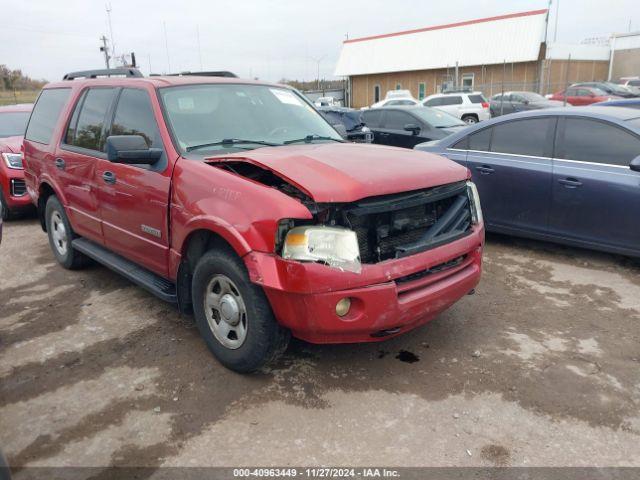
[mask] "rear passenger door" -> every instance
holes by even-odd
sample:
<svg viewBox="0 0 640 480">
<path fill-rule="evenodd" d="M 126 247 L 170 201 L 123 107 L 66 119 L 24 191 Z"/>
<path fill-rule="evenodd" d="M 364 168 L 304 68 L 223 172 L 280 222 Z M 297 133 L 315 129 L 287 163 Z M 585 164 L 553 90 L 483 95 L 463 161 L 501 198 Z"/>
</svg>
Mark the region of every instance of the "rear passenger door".
<svg viewBox="0 0 640 480">
<path fill-rule="evenodd" d="M 149 93 L 146 89 L 124 88 L 119 91 L 112 122 L 106 135 L 141 135 L 150 147 L 164 149 L 165 153 L 155 165 L 133 165 L 111 162 L 103 157 L 97 163 L 95 176 L 99 192 L 100 211 L 105 244 L 108 248 L 162 276 L 167 276 L 169 242 L 168 207 L 172 162 L 168 159 L 157 124 Z"/>
<path fill-rule="evenodd" d="M 629 163 L 640 154 L 640 138 L 622 127 L 601 120 L 573 117 L 566 117 L 560 121 L 557 142 L 558 147 L 553 169 L 553 197 L 549 228 L 554 234 L 570 239 L 596 244 L 640 251 L 640 230 L 638 213 L 640 209 L 640 173 L 630 170 Z"/>
<path fill-rule="evenodd" d="M 68 212 L 72 226 L 77 233 L 99 243 L 103 241 L 98 200 L 98 192 L 95 180 L 95 171 L 97 159 L 106 159 L 104 144 L 107 124 L 117 89 L 109 87 L 93 87 L 85 90 L 79 97 L 67 126 L 61 143 L 56 153 L 55 168 L 63 186 L 68 204 Z"/>
<path fill-rule="evenodd" d="M 551 157 L 556 120 L 553 116 L 506 121 L 479 131 L 469 137 L 467 165 L 478 188 L 487 223 L 497 229 L 509 229 L 518 231 L 544 232 L 547 228 L 551 191 L 552 164 Z"/>
</svg>

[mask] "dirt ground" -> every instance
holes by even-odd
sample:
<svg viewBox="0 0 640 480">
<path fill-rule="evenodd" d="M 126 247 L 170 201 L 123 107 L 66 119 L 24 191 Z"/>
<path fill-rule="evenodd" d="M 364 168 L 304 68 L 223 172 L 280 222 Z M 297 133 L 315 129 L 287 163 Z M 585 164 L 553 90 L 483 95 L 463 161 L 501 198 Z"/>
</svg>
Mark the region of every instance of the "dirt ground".
<svg viewBox="0 0 640 480">
<path fill-rule="evenodd" d="M 208 352 L 191 319 L 100 265 L 71 273 L 55 264 L 45 236 L 34 219 L 6 222 L 0 253 L 0 445 L 12 466 L 241 466 L 245 465 L 512 466 L 640 466 L 640 264 L 625 258 L 498 236 L 488 237 L 484 277 L 474 296 L 468 296 L 431 323 L 407 335 L 377 344 L 318 346 L 294 341 L 277 366 L 256 376 L 240 376 L 221 367 Z"/>
</svg>

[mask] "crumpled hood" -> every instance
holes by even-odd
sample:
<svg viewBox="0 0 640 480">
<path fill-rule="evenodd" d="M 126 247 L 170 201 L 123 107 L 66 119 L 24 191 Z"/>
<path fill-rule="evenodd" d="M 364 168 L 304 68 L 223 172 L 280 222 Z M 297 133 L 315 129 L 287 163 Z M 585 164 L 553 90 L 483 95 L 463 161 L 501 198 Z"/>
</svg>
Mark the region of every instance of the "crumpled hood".
<svg viewBox="0 0 640 480">
<path fill-rule="evenodd" d="M 23 142 L 23 136 L 15 136 L 11 137 L 0 138 L 0 152 L 15 153 L 20 153 L 20 149 Z"/>
<path fill-rule="evenodd" d="M 349 202 L 368 197 L 402 192 L 431 187 L 467 179 L 467 169 L 445 158 L 424 152 L 392 147 L 344 143 L 324 143 L 260 148 L 249 151 L 216 157 L 206 158 L 209 163 L 245 161 L 273 172 L 306 193 L 317 202 Z"/>
</svg>

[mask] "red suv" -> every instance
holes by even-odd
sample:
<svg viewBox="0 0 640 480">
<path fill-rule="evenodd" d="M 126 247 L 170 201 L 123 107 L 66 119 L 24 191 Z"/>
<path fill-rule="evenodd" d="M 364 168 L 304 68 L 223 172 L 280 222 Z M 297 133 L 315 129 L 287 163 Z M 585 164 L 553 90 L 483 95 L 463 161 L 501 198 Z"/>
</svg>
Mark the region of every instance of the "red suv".
<svg viewBox="0 0 640 480">
<path fill-rule="evenodd" d="M 2 213 L 2 218 L 6 219 L 16 212 L 33 209 L 33 207 L 25 186 L 21 147 L 25 130 L 33 105 L 28 104 L 15 105 L 0 107 L 0 154 L 1 158 L 0 165 L 0 209 Z"/>
<path fill-rule="evenodd" d="M 480 278 L 484 229 L 478 196 L 467 169 L 438 156 L 404 149 L 346 143 L 304 97 L 290 87 L 234 78 L 192 77 L 142 77 L 136 70 L 125 70 L 126 78 L 94 78 L 105 72 L 77 72 L 64 81 L 47 85 L 38 99 L 27 129 L 24 145 L 27 185 L 56 258 L 66 268 L 79 268 L 90 256 L 164 299 L 176 303 L 181 311 L 194 313 L 197 325 L 210 350 L 226 366 L 241 373 L 256 370 L 285 349 L 290 335 L 315 343 L 370 342 L 392 337 L 422 325 L 474 289 Z"/>
</svg>

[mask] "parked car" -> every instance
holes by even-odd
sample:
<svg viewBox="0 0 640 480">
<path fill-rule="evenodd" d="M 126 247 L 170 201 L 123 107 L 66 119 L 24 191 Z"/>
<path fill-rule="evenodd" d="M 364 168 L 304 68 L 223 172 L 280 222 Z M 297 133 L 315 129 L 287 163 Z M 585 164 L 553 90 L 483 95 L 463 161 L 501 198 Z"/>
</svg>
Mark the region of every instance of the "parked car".
<svg viewBox="0 0 640 480">
<path fill-rule="evenodd" d="M 583 106 L 605 101 L 621 99 L 621 97 L 610 95 L 604 91 L 593 87 L 578 87 L 572 86 L 564 91 L 555 93 L 550 98 L 550 100 L 564 102 L 566 97 L 566 103 L 575 106 Z"/>
<path fill-rule="evenodd" d="M 415 107 L 389 107 L 367 110 L 362 113 L 362 118 L 365 124 L 373 133 L 373 143 L 408 148 L 413 148 L 416 144 L 442 138 L 468 126 L 465 122 L 445 112 L 427 107 L 419 106 Z"/>
<path fill-rule="evenodd" d="M 334 97 L 319 97 L 314 101 L 314 105 L 317 107 L 330 107 L 339 106 L 338 102 L 336 101 Z"/>
<path fill-rule="evenodd" d="M 344 136 L 347 140 L 358 143 L 372 143 L 373 139 L 373 133 L 364 123 L 362 119 L 362 111 L 344 107 L 319 107 L 318 109 L 321 113 L 334 128 L 338 125 L 343 126 L 345 134 Z"/>
<path fill-rule="evenodd" d="M 561 108 L 518 113 L 498 118 L 430 144 L 416 146 L 420 150 L 440 154 L 469 168 L 482 198 L 482 205 L 488 230 L 640 257 L 640 231 L 637 214 L 640 208 L 640 115 L 636 110 L 616 107 L 585 107 L 578 109 Z"/>
<path fill-rule="evenodd" d="M 2 159 L 0 163 L 0 205 L 2 205 L 2 216 L 6 220 L 15 214 L 33 210 L 33 206 L 26 190 L 21 149 L 25 129 L 33 104 L 20 104 L 0 107 L 0 155 Z"/>
<path fill-rule="evenodd" d="M 640 77 L 636 76 L 632 77 L 622 77 L 619 82 L 619 84 L 625 86 L 640 87 Z"/>
<path fill-rule="evenodd" d="M 473 124 L 490 118 L 490 106 L 488 101 L 481 92 L 476 91 L 474 92 L 444 93 L 431 95 L 425 98 L 421 103 L 425 106 L 435 108 L 446 112 L 460 119 L 468 124 Z"/>
<path fill-rule="evenodd" d="M 596 103 L 592 106 L 607 106 L 624 107 L 629 108 L 640 109 L 640 98 L 628 98 L 626 99 L 621 99 L 602 102 Z"/>
<path fill-rule="evenodd" d="M 560 107 L 563 106 L 563 102 L 547 99 L 541 95 L 533 92 L 523 91 L 510 91 L 503 94 L 498 94 L 493 96 L 490 101 L 490 111 L 492 117 L 496 117 L 502 114 L 507 114 L 522 111 Z"/>
<path fill-rule="evenodd" d="M 627 89 L 623 86 L 610 82 L 581 82 L 572 85 L 572 87 L 583 87 L 596 88 L 605 92 L 609 95 L 614 96 L 625 98 L 630 98 L 638 96 Z"/>
<path fill-rule="evenodd" d="M 483 230 L 479 201 L 466 169 L 447 160 L 415 151 L 346 143 L 305 97 L 290 87 L 234 78 L 192 77 L 143 77 L 135 69 L 117 70 L 108 78 L 94 78 L 106 71 L 68 73 L 63 81 L 46 85 L 37 101 L 26 131 L 24 146 L 27 184 L 56 259 L 64 268 L 81 268 L 87 256 L 97 260 L 186 312 L 193 311 L 198 329 L 215 357 L 227 367 L 242 373 L 258 369 L 285 349 L 290 334 L 313 343 L 373 342 L 401 334 L 429 321 L 474 288 L 480 279 Z"/>
<path fill-rule="evenodd" d="M 391 90 L 386 93 L 385 99 L 382 100 L 373 104 L 372 104 L 370 108 L 379 108 L 389 106 L 413 106 L 420 105 L 420 101 L 414 98 L 409 90 Z M 362 109 L 366 111 L 366 108 Z"/>
</svg>

